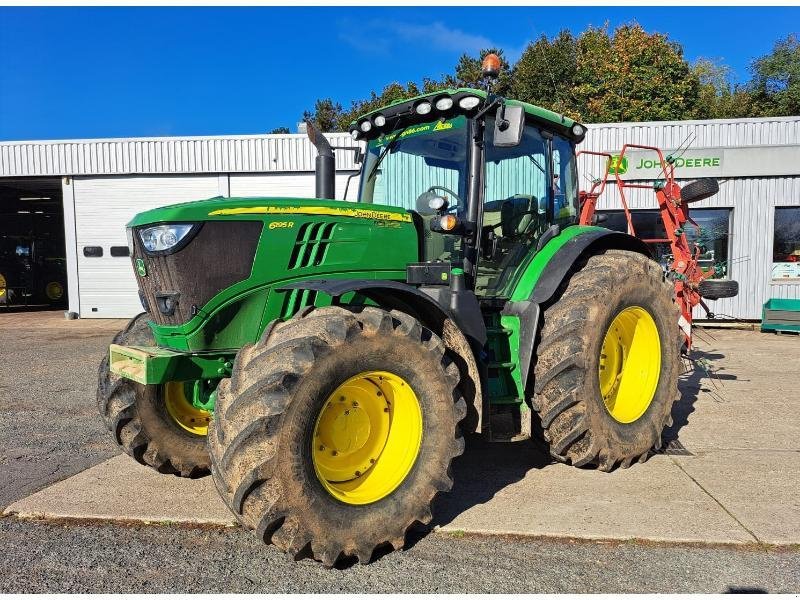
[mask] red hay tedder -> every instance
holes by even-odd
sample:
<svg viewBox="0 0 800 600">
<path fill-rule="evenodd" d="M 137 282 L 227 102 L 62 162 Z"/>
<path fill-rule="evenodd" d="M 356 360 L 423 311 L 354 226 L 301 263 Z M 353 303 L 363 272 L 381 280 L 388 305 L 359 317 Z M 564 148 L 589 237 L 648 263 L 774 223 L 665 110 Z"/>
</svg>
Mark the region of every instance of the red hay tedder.
<svg viewBox="0 0 800 600">
<path fill-rule="evenodd" d="M 738 292 L 738 282 L 730 280 L 710 280 L 715 274 L 713 270 L 703 271 L 698 264 L 702 249 L 698 244 L 689 242 L 686 233 L 686 226 L 695 226 L 699 237 L 700 227 L 690 216 L 689 205 L 715 195 L 719 190 L 717 179 L 709 178 L 699 179 L 682 187 L 675 182 L 675 158 L 669 155 L 665 158 L 660 148 L 634 144 L 625 144 L 618 155 L 594 151 L 580 151 L 577 155 L 591 155 L 606 158 L 603 177 L 593 180 L 591 189 L 580 192 L 581 213 L 580 224 L 589 225 L 599 222 L 595 213 L 598 201 L 610 180 L 617 188 L 627 223 L 628 233 L 637 236 L 626 197 L 627 189 L 648 189 L 654 191 L 666 234 L 666 238 L 642 239 L 647 244 L 669 243 L 672 258 L 667 268 L 667 277 L 674 282 L 676 299 L 681 311 L 679 325 L 686 338 L 685 351 L 691 349 L 693 308 L 699 304 L 705 310 L 708 317 L 713 318 L 713 313 L 703 299 L 715 300 L 735 296 Z M 629 150 L 650 151 L 657 155 L 661 170 L 659 177 L 652 184 L 621 179 L 619 168 Z"/>
</svg>

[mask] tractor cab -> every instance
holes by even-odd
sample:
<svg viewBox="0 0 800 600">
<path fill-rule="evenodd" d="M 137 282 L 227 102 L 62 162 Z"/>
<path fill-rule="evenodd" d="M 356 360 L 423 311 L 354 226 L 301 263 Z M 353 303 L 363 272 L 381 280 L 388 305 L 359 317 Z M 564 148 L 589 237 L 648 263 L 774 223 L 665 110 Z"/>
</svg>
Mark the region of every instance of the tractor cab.
<svg viewBox="0 0 800 600">
<path fill-rule="evenodd" d="M 576 223 L 579 211 L 575 145 L 583 138 L 585 127 L 565 117 L 525 103 L 508 100 L 484 91 L 466 88 L 445 90 L 395 104 L 365 116 L 350 127 L 354 139 L 366 142 L 358 198 L 359 203 L 399 206 L 412 212 L 420 237 L 420 262 L 431 265 L 437 283 L 448 281 L 439 276 L 441 268 L 463 268 L 469 286 L 480 297 L 507 297 L 520 267 L 550 229 Z"/>
</svg>

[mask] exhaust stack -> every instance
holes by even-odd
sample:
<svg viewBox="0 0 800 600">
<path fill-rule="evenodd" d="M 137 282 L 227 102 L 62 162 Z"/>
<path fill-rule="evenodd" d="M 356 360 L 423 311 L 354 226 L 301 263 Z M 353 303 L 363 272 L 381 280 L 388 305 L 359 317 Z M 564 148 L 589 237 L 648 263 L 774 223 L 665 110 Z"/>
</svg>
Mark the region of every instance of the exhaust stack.
<svg viewBox="0 0 800 600">
<path fill-rule="evenodd" d="M 333 150 L 328 141 L 322 133 L 318 131 L 310 121 L 306 121 L 307 129 L 307 135 L 312 144 L 316 147 L 318 154 L 315 161 L 315 197 L 321 199 L 335 199 L 335 158 Z"/>
</svg>

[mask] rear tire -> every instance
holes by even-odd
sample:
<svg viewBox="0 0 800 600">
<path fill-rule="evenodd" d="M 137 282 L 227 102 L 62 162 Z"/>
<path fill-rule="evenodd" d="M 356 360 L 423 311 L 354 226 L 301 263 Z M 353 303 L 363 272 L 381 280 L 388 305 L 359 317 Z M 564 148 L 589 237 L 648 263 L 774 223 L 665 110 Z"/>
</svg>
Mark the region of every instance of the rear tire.
<svg viewBox="0 0 800 600">
<path fill-rule="evenodd" d="M 168 413 L 165 403 L 165 386 L 141 385 L 110 373 L 107 354 L 101 362 L 98 372 L 97 404 L 99 412 L 107 428 L 120 448 L 139 463 L 152 468 L 161 473 L 193 478 L 207 475 L 210 470 L 210 462 L 206 446 L 206 436 L 195 435 L 181 428 Z M 131 320 L 123 331 L 119 332 L 113 339 L 114 344 L 150 346 L 155 344 L 148 322 L 148 313 L 142 313 Z"/>
<path fill-rule="evenodd" d="M 672 286 L 665 281 L 663 271 L 657 263 L 638 253 L 619 250 L 610 250 L 591 256 L 563 283 L 554 301 L 545 309 L 535 368 L 533 407 L 539 417 L 544 438 L 554 459 L 577 466 L 593 466 L 608 472 L 618 465 L 628 467 L 634 461 L 645 462 L 650 450 L 661 446 L 661 433 L 671 422 L 671 408 L 678 395 L 677 384 L 680 364 L 679 347 L 678 309 L 672 300 Z M 631 346 L 624 351 L 608 352 L 606 333 L 612 331 L 611 344 L 616 343 L 618 317 L 634 321 Z M 634 407 L 625 412 L 621 393 L 629 363 L 634 380 L 642 373 L 649 373 L 640 386 L 635 385 L 625 388 L 636 390 L 649 388 L 653 392 L 629 394 Z M 660 348 L 660 362 L 627 363 L 639 347 L 635 339 L 649 339 L 653 348 Z M 616 381 L 604 399 L 600 374 L 614 358 L 621 364 Z M 639 356 L 651 356 L 651 352 L 638 352 Z M 617 348 L 625 346 L 621 338 Z M 648 338 L 645 331 L 655 332 Z"/>
<path fill-rule="evenodd" d="M 254 531 L 259 539 L 272 543 L 297 558 L 312 557 L 331 567 L 341 556 L 356 556 L 362 564 L 370 561 L 376 547 L 402 548 L 408 528 L 417 523 L 427 524 L 432 520 L 431 505 L 438 493 L 449 491 L 454 483 L 449 472 L 452 459 L 463 452 L 464 442 L 457 424 L 466 416 L 466 405 L 458 391 L 459 369 L 446 357 L 443 341 L 408 314 L 368 307 L 356 312 L 340 307 L 324 307 L 268 327 L 258 344 L 244 347 L 237 356 L 232 376 L 220 384 L 209 440 L 214 481 L 221 496 L 243 526 Z M 326 449 L 317 433 L 326 410 L 335 408 L 342 385 L 356 377 L 383 371 L 406 381 L 417 398 L 421 416 L 421 441 L 411 467 L 392 491 L 359 504 L 330 490 L 338 484 L 321 476 L 316 451 Z M 340 485 L 356 485 L 357 494 L 389 453 L 382 451 L 368 470 Z M 396 409 L 392 409 L 390 432 L 397 422 Z M 377 414 L 390 413 L 388 406 Z"/>
</svg>

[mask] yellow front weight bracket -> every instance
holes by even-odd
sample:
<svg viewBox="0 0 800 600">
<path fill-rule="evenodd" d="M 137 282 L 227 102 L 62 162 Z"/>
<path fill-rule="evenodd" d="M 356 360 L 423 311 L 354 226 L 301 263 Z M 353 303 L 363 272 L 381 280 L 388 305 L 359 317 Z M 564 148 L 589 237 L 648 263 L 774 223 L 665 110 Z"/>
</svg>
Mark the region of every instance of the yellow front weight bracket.
<svg viewBox="0 0 800 600">
<path fill-rule="evenodd" d="M 231 352 L 219 353 L 187 353 L 152 346 L 124 346 L 112 344 L 109 349 L 109 361 L 110 371 L 116 375 L 144 385 L 161 384 L 171 381 L 184 381 L 204 379 L 217 379 L 230 376 L 235 353 Z"/>
</svg>

